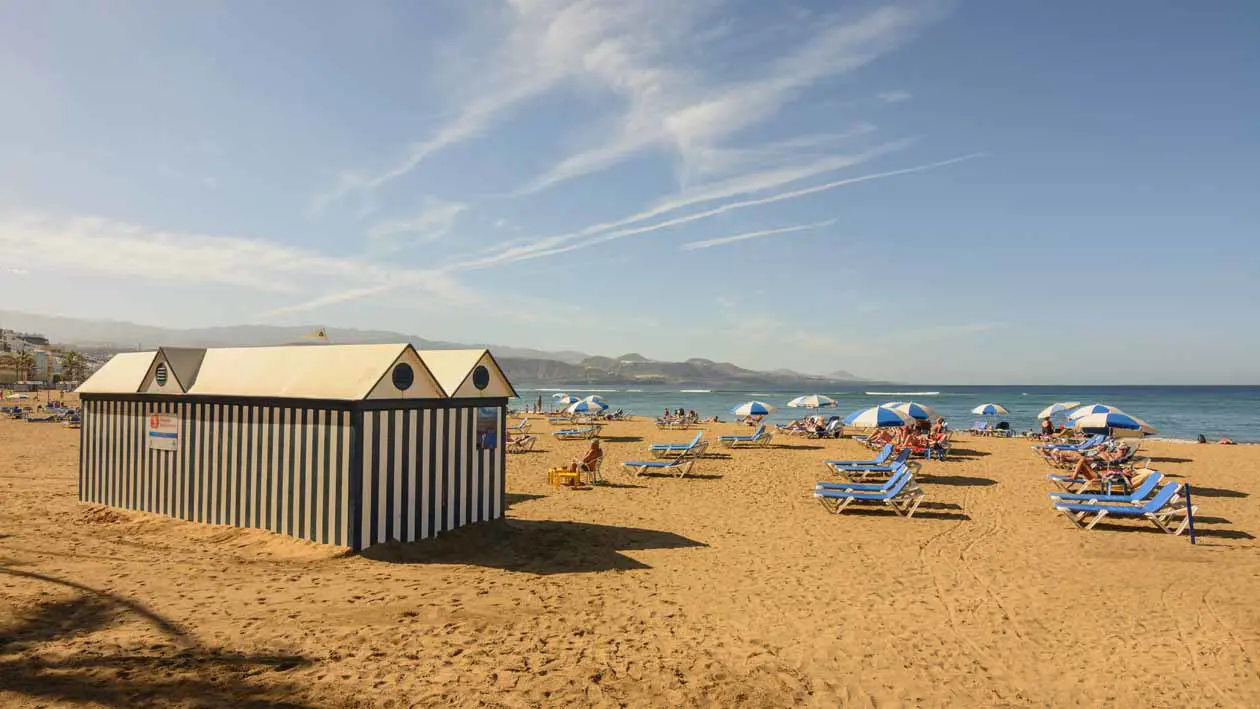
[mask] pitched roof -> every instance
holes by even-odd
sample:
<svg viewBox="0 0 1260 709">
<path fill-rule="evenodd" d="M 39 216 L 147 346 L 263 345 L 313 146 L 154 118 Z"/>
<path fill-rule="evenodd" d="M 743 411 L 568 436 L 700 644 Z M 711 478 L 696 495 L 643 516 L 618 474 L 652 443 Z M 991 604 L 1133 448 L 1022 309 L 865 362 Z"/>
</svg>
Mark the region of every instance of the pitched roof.
<svg viewBox="0 0 1260 709">
<path fill-rule="evenodd" d="M 157 352 L 148 352 L 120 353 L 113 357 L 81 384 L 77 391 L 83 393 L 118 394 L 136 393 L 145 377 Z"/>
<path fill-rule="evenodd" d="M 190 396 L 228 396 L 348 400 L 403 398 L 435 399 L 452 397 L 469 378 L 480 362 L 488 362 L 493 384 L 483 393 L 466 387 L 460 396 L 496 396 L 512 388 L 486 350 L 435 350 L 418 353 L 408 344 L 363 344 L 195 349 L 163 347 L 160 351 L 183 390 Z M 159 352 L 118 354 L 78 388 L 81 393 L 112 394 L 138 394 Z M 399 362 L 411 366 L 414 376 L 404 392 L 393 385 L 392 376 Z"/>
<path fill-rule="evenodd" d="M 408 346 L 404 344 L 382 344 L 378 345 L 329 345 L 226 348 L 207 349 L 196 380 L 187 390 L 190 395 L 215 396 L 242 396 L 350 400 L 358 400 L 366 397 Z"/>
</svg>

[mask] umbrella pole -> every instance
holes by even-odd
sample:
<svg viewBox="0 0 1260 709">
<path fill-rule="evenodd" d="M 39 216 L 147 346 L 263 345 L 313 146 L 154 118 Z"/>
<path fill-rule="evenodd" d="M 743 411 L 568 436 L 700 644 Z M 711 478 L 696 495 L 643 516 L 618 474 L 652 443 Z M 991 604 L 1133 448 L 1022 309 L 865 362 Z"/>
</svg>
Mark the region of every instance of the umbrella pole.
<svg viewBox="0 0 1260 709">
<path fill-rule="evenodd" d="M 1197 544 L 1193 516 L 1193 508 L 1191 496 L 1191 486 L 1185 483 L 1184 488 L 1189 538 L 1192 545 Z"/>
</svg>

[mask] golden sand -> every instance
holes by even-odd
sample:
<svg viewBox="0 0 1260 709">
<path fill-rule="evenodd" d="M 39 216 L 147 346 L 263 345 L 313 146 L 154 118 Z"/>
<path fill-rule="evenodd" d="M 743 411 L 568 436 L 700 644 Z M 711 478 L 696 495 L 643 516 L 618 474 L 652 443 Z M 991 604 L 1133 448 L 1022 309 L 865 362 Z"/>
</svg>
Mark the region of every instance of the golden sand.
<svg viewBox="0 0 1260 709">
<path fill-rule="evenodd" d="M 829 515 L 809 495 L 827 457 L 863 457 L 869 453 L 852 441 L 779 440 L 768 450 L 713 450 L 689 479 L 628 477 L 617 463 L 644 456 L 650 441 L 690 439 L 692 432 L 659 432 L 648 422 L 614 423 L 605 430 L 610 485 L 589 490 L 551 489 L 544 470 L 580 455 L 586 443 L 552 441 L 541 423 L 540 452 L 509 456 L 509 520 L 455 531 L 440 540 L 373 549 L 360 556 L 256 531 L 214 527 L 80 504 L 76 501 L 77 432 L 55 425 L 0 421 L 0 706 L 231 706 L 273 703 L 300 706 L 1068 706 L 1260 706 L 1260 559 L 1255 538 L 1260 447 L 1145 443 L 1153 468 L 1193 484 L 1200 515 L 1198 546 L 1129 520 L 1079 532 L 1047 504 L 1046 468 L 1021 440 L 958 440 L 955 459 L 924 465 L 926 503 L 911 521 L 882 510 Z M 739 430 L 728 424 L 708 427 L 707 437 Z"/>
</svg>

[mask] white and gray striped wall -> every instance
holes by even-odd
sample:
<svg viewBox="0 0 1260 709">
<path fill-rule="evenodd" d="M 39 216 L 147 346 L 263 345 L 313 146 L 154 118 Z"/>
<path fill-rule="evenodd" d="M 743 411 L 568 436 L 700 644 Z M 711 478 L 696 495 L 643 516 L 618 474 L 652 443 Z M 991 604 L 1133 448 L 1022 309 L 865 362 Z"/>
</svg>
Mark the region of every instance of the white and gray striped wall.
<svg viewBox="0 0 1260 709">
<path fill-rule="evenodd" d="M 393 402 L 311 402 L 296 400 L 206 400 L 186 396 L 84 396 L 78 493 L 81 501 L 160 514 L 196 522 L 254 528 L 359 550 L 391 539 L 406 542 L 427 538 L 464 525 L 504 516 L 504 448 L 478 450 L 475 432 L 478 407 L 495 407 L 497 440 L 504 440 L 506 399 Z M 179 443 L 176 451 L 150 450 L 147 444 L 147 420 L 152 414 L 171 414 L 179 417 Z"/>
</svg>

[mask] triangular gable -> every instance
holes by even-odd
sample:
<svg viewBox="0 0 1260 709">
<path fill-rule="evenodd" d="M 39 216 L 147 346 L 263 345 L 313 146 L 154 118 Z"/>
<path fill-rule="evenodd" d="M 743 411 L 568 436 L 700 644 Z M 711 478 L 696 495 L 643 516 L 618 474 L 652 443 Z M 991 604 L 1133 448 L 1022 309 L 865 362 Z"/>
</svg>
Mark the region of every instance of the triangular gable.
<svg viewBox="0 0 1260 709">
<path fill-rule="evenodd" d="M 139 391 L 143 393 L 154 394 L 181 394 L 186 393 L 185 385 L 180 381 L 164 350 L 160 348 L 152 360 L 140 386 Z"/>
<path fill-rule="evenodd" d="M 368 399 L 441 399 L 446 397 L 439 383 L 421 359 L 415 349 L 409 345 L 405 349 L 381 376 L 380 380 L 366 397 Z M 409 376 L 406 369 L 399 369 L 400 365 L 405 365 L 410 371 Z M 399 388 L 398 384 L 410 384 L 404 389 Z"/>
<path fill-rule="evenodd" d="M 205 348 L 173 348 L 163 347 L 158 351 L 165 357 L 172 371 L 176 376 L 183 388 L 187 390 L 194 386 L 206 352 Z"/>
<path fill-rule="evenodd" d="M 150 351 L 146 352 L 120 353 L 114 356 L 80 385 L 76 392 L 84 394 L 134 394 L 139 392 L 157 353 Z"/>
<path fill-rule="evenodd" d="M 513 387 L 488 350 L 425 350 L 420 353 L 450 398 L 508 398 L 517 396 Z"/>
</svg>

